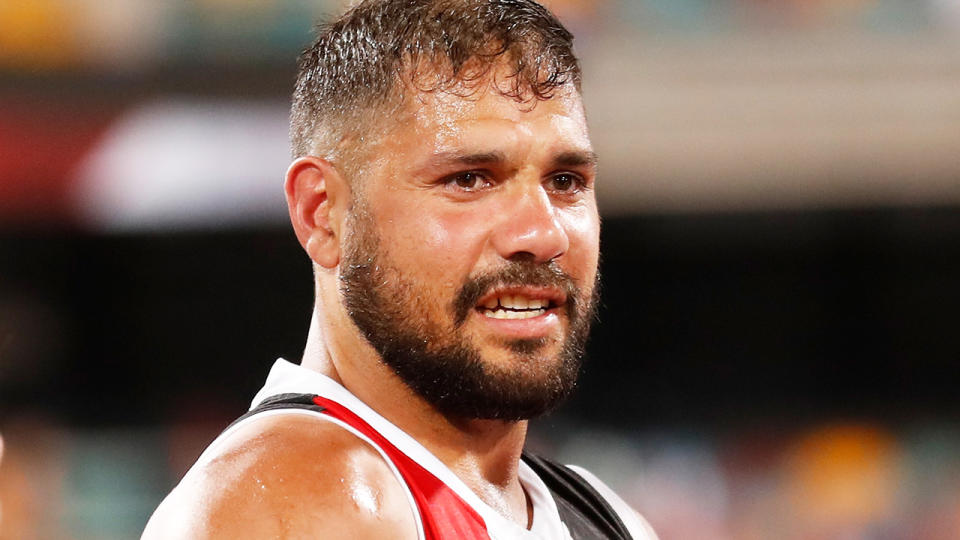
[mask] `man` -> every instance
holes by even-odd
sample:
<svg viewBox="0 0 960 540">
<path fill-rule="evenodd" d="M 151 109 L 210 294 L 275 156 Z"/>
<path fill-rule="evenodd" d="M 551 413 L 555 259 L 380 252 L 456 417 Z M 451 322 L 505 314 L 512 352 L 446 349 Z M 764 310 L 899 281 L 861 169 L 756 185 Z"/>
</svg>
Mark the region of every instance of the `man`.
<svg viewBox="0 0 960 540">
<path fill-rule="evenodd" d="M 293 161 L 286 174 L 286 194 L 293 227 L 314 268 L 316 304 L 301 366 L 278 360 L 248 414 L 217 438 L 150 519 L 144 538 L 656 538 L 645 522 L 591 474 L 522 454 L 528 419 L 546 413 L 573 388 L 595 304 L 600 224 L 593 191 L 596 168 L 579 92 L 580 74 L 570 35 L 548 11 L 530 0 L 368 0 L 327 26 L 301 58 L 292 114 Z"/>
</svg>

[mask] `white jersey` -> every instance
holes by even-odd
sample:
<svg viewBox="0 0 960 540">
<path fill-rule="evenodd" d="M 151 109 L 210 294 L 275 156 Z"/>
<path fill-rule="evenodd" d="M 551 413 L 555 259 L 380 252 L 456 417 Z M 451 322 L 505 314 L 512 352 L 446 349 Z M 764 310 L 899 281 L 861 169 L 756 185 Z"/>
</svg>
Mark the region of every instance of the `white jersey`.
<svg viewBox="0 0 960 540">
<path fill-rule="evenodd" d="M 479 516 L 488 538 L 493 540 L 574 539 L 562 520 L 556 501 L 545 483 L 526 462 L 520 460 L 518 472 L 520 481 L 532 504 L 533 516 L 531 527 L 526 529 L 506 518 L 484 502 L 445 465 L 418 442 L 372 409 L 335 381 L 317 372 L 280 359 L 274 364 L 263 387 L 253 399 L 251 410 L 258 408 L 266 399 L 280 395 L 312 395 L 341 406 L 362 421 L 346 420 L 308 408 L 278 408 L 260 411 L 235 423 L 222 433 L 201 456 L 198 464 L 213 458 L 218 446 L 239 427 L 264 415 L 298 414 L 309 415 L 337 424 L 360 438 L 380 453 L 406 492 L 416 519 L 420 538 L 426 540 L 443 536 L 432 533 L 430 516 L 423 515 L 423 507 L 418 508 L 416 491 L 398 467 L 397 458 L 407 458 L 438 480 L 468 507 L 467 511 Z M 606 502 L 615 513 L 632 538 L 639 540 L 656 540 L 656 535 L 648 524 L 608 487 L 594 476 L 581 468 L 571 466 Z M 358 429 L 358 424 L 367 424 Z"/>
</svg>

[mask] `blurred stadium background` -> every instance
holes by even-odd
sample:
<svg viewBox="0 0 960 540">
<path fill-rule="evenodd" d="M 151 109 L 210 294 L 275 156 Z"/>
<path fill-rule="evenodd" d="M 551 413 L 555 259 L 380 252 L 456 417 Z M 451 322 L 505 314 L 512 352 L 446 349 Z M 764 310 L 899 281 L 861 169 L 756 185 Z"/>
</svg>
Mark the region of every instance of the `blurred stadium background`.
<svg viewBox="0 0 960 540">
<path fill-rule="evenodd" d="M 582 384 L 574 400 L 533 427 L 531 446 L 595 470 L 649 518 L 663 539 L 960 539 L 960 315 L 960 0 L 555 0 L 549 3 L 575 31 L 586 74 L 585 94 L 593 137 L 602 162 L 599 194 L 604 221 L 604 304 Z M 295 58 L 317 17 L 341 10 L 339 0 L 0 0 L 0 427 L 6 454 L 0 467 L 1 539 L 118 539 L 136 537 L 154 507 L 216 433 L 243 410 L 275 357 L 299 358 L 311 304 L 310 269 L 286 223 L 281 184 L 287 161 L 286 116 Z"/>
</svg>

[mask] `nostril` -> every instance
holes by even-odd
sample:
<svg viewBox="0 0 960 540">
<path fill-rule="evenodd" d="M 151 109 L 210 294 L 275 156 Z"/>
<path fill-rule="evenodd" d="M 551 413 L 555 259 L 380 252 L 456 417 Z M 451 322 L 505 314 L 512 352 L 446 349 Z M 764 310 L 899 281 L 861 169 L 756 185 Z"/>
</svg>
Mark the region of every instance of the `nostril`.
<svg viewBox="0 0 960 540">
<path fill-rule="evenodd" d="M 536 262 L 536 255 L 530 252 L 524 251 L 519 251 L 509 256 L 508 260 L 513 262 L 517 262 L 524 263 L 524 262 L 531 263 Z"/>
</svg>

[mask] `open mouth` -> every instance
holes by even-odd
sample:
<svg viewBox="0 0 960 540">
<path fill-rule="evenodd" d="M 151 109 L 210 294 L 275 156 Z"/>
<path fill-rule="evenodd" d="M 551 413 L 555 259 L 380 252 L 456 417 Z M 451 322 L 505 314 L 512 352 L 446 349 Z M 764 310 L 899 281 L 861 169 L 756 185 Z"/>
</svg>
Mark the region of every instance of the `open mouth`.
<svg viewBox="0 0 960 540">
<path fill-rule="evenodd" d="M 495 294 L 488 297 L 478 305 L 477 310 L 486 317 L 496 319 L 527 319 L 540 316 L 557 307 L 561 304 L 562 300 L 541 296 L 533 296 L 522 294 Z"/>
</svg>

